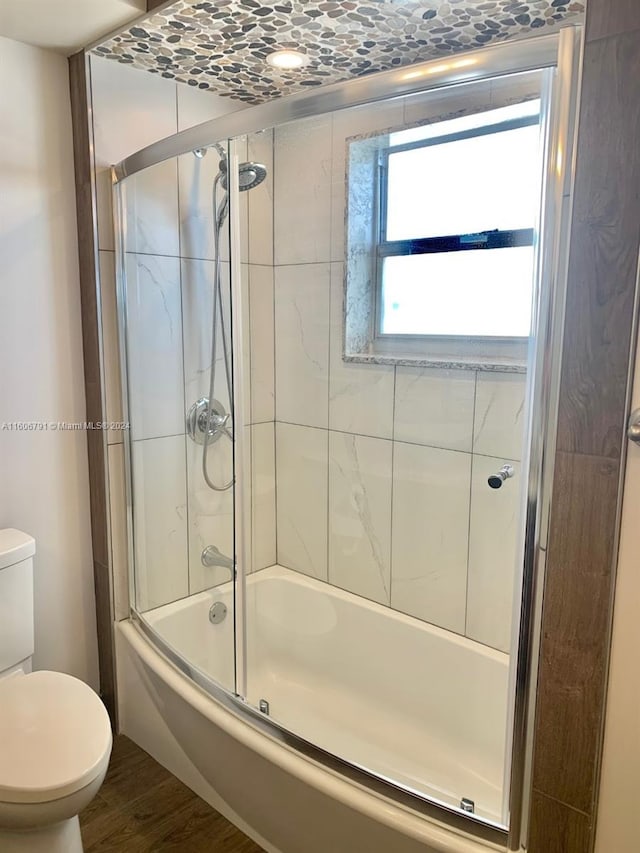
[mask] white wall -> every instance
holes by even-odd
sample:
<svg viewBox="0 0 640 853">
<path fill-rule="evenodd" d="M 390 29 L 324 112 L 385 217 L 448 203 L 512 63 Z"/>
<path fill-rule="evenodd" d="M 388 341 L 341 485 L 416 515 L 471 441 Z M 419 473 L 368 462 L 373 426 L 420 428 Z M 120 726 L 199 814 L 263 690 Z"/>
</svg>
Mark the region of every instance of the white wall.
<svg viewBox="0 0 640 853">
<path fill-rule="evenodd" d="M 50 52 L 0 38 L 0 276 L 0 421 L 85 421 L 72 141 L 66 58 Z M 90 526 L 86 437 L 83 431 L 0 432 L 0 525 L 21 528 L 36 538 L 35 583 L 36 667 L 70 672 L 96 687 L 98 683 L 97 647 Z"/>
</svg>

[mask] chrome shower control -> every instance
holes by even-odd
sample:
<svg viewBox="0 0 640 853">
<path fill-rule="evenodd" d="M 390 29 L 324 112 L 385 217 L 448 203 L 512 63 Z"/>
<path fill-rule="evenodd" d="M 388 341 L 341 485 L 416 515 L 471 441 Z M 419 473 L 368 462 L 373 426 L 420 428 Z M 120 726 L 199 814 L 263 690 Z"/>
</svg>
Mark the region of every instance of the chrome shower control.
<svg viewBox="0 0 640 853">
<path fill-rule="evenodd" d="M 209 431 L 208 445 L 218 440 L 226 429 L 230 416 L 220 402 L 214 399 L 209 407 L 209 398 L 203 397 L 191 406 L 187 414 L 186 423 L 187 433 L 193 441 L 199 444 L 204 444 L 207 427 Z"/>
<path fill-rule="evenodd" d="M 514 467 L 506 463 L 496 474 L 489 476 L 488 481 L 489 486 L 494 489 L 500 489 L 505 480 L 514 476 Z"/>
</svg>

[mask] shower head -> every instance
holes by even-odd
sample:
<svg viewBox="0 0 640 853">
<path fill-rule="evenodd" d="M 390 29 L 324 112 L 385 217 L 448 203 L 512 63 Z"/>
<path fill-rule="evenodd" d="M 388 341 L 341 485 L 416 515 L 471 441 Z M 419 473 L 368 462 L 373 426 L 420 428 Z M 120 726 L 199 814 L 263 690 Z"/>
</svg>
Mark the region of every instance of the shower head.
<svg viewBox="0 0 640 853">
<path fill-rule="evenodd" d="M 244 162 L 239 165 L 238 176 L 239 190 L 242 192 L 250 190 L 257 186 L 264 181 L 267 175 L 267 170 L 264 165 L 254 162 Z M 224 189 L 228 190 L 228 166 L 226 160 L 221 160 L 219 165 L 221 177 L 221 182 Z"/>
</svg>

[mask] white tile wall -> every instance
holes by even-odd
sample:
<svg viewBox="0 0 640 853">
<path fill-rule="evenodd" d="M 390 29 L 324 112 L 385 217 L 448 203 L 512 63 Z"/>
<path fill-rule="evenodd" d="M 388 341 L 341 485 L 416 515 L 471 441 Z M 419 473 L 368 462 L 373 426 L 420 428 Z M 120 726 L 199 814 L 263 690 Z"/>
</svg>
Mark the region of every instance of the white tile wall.
<svg viewBox="0 0 640 853">
<path fill-rule="evenodd" d="M 348 137 L 368 134 L 401 126 L 403 122 L 404 102 L 400 98 L 388 104 L 377 104 L 373 107 L 368 107 L 334 113 L 332 125 L 332 156 L 331 213 L 331 260 L 338 261 L 345 261 L 345 221 L 346 199 L 346 147 Z"/>
<path fill-rule="evenodd" d="M 331 429 L 384 438 L 391 438 L 393 433 L 394 368 L 390 366 L 347 363 L 343 361 L 343 341 L 344 263 L 332 263 L 331 268 L 330 375 L 329 402 L 329 425 Z"/>
<path fill-rule="evenodd" d="M 255 423 L 273 421 L 275 416 L 275 355 L 274 324 L 274 267 L 251 264 L 248 271 L 249 275 L 250 325 L 249 329 L 250 345 L 251 421 Z"/>
<path fill-rule="evenodd" d="M 249 217 L 248 222 L 249 234 L 248 257 L 250 264 L 273 265 L 274 221 L 273 211 L 274 163 L 273 130 L 268 130 L 248 135 L 248 160 L 267 166 L 267 176 L 261 184 L 247 193 Z"/>
<path fill-rule="evenodd" d="M 520 571 L 518 549 L 522 495 L 521 469 L 519 463 L 512 460 L 474 455 L 472 479 L 466 633 L 469 637 L 507 652 L 511 643 L 511 630 L 514 582 Z M 488 478 L 505 463 L 514 465 L 514 478 L 507 480 L 499 490 L 488 487 Z"/>
<path fill-rule="evenodd" d="M 464 633 L 466 589 L 471 458 L 470 454 L 394 442 L 394 455 L 392 530 L 392 564 L 391 603 L 394 608 L 459 633 Z"/>
<path fill-rule="evenodd" d="M 184 432 L 184 405 L 180 276 L 180 261 L 176 258 L 128 254 L 126 258 L 128 327 L 130 331 L 128 343 L 128 356 L 131 428 L 134 439 L 173 435 Z"/>
<path fill-rule="evenodd" d="M 213 541 L 226 553 L 232 554 L 232 491 L 219 495 L 205 487 L 201 471 L 201 449 L 183 439 L 185 405 L 208 393 L 213 283 L 213 227 L 211 191 L 220 158 L 210 150 L 202 161 L 189 154 L 136 176 L 124 185 L 129 205 L 127 249 L 139 253 L 128 257 L 131 391 L 132 417 L 136 427 L 134 449 L 136 477 L 141 494 L 136 502 L 138 543 L 140 604 L 147 608 L 229 578 L 225 570 L 203 569 L 199 558 L 203 546 Z M 100 259 L 107 420 L 122 420 L 109 166 L 148 144 L 186 128 L 245 106 L 92 56 L 93 110 L 98 191 Z M 255 411 L 261 420 L 274 420 L 273 270 L 258 268 L 254 275 L 253 320 L 257 327 L 252 346 Z M 273 422 L 258 425 L 253 436 L 254 523 L 258 532 L 255 555 L 258 568 L 275 562 L 275 444 Z M 128 604 L 122 431 L 108 432 L 112 553 L 117 617 L 126 617 Z M 272 265 L 272 133 L 253 136 L 251 158 L 266 163 L 270 176 L 253 195 L 252 225 L 254 261 Z M 212 475 L 229 474 L 230 448 L 212 447 L 210 466 Z M 224 382 L 217 381 L 216 394 L 228 409 L 228 395 Z M 242 195 L 242 228 L 248 229 L 248 194 Z M 223 295 L 228 309 L 228 264 L 223 264 Z M 187 491 L 185 469 L 189 479 L 188 493 L 190 545 L 187 549 Z M 222 380 L 222 346 L 219 341 L 216 367 Z M 182 326 L 184 321 L 184 384 L 182 378 Z M 246 144 L 238 144 L 240 159 L 247 159 Z M 182 516 L 174 525 L 175 504 Z M 221 242 L 228 247 L 226 224 Z M 150 438 L 175 433 L 174 438 Z"/>
<path fill-rule="evenodd" d="M 238 101 L 223 97 L 209 91 L 201 90 L 196 87 L 185 85 L 176 85 L 178 131 L 181 131 L 212 119 L 234 112 L 245 109 L 246 105 Z"/>
<path fill-rule="evenodd" d="M 275 460 L 275 426 L 273 422 L 256 424 L 251 427 L 252 502 L 253 568 L 255 570 L 273 565 L 276 561 L 276 523 Z"/>
<path fill-rule="evenodd" d="M 220 157 L 215 149 L 209 149 L 203 158 L 198 158 L 191 152 L 181 155 L 178 159 L 180 222 L 180 254 L 186 258 L 214 259 L 214 222 L 212 188 L 214 180 L 219 170 Z M 228 247 L 228 219 L 221 228 L 221 243 Z M 219 190 L 218 201 L 223 197 Z"/>
<path fill-rule="evenodd" d="M 399 366 L 396 370 L 394 425 L 395 440 L 455 450 L 471 452 L 473 437 L 473 419 L 476 377 L 474 371 L 405 367 Z"/>
<path fill-rule="evenodd" d="M 441 106 L 413 100 L 388 107 L 277 130 L 274 153 L 270 133 L 252 135 L 242 156 L 266 164 L 268 180 L 243 198 L 242 230 L 245 237 L 250 318 L 251 426 L 253 569 L 279 562 L 455 631 L 468 635 L 499 648 L 507 648 L 513 577 L 508 561 L 517 528 L 516 480 L 497 493 L 486 486 L 487 471 L 520 456 L 524 377 L 466 372 L 348 364 L 342 360 L 343 263 L 343 244 L 344 149 L 346 136 L 400 124 L 403 116 L 415 121 L 441 113 Z M 181 303 L 169 286 L 171 258 L 136 259 L 135 316 L 147 343 L 154 340 L 159 350 L 137 360 L 144 391 L 143 434 L 151 434 L 151 422 L 181 433 L 185 404 L 208 391 L 210 328 L 213 265 L 211 260 L 182 260 L 186 400 L 181 401 L 177 381 L 168 368 L 173 335 L 166 335 Z M 180 441 L 187 459 L 188 485 L 184 482 L 183 557 L 163 580 L 149 561 L 150 576 L 141 578 L 147 603 L 168 600 L 228 579 L 227 570 L 202 568 L 199 554 L 207 544 L 214 544 L 231 557 L 233 548 L 232 492 L 213 493 L 205 486 L 201 472 L 201 448 L 179 437 L 136 443 L 138 458 L 162 441 Z M 145 207 L 151 196 L 142 185 L 131 239 L 146 250 L 207 259 L 213 258 L 210 188 L 217 169 L 217 155 L 211 150 L 202 161 L 186 154 L 180 161 L 179 209 L 167 177 L 154 183 L 154 221 Z M 218 108 L 178 89 L 180 127 L 208 118 Z M 219 442 L 211 448 L 210 472 L 216 479 L 231 476 L 231 451 Z M 153 507 L 147 498 L 147 523 L 165 528 L 172 519 L 170 507 Z M 111 341 L 114 311 L 106 293 L 104 338 Z M 173 478 L 173 497 L 181 491 L 176 467 L 154 475 Z M 113 375 L 108 382 L 109 409 L 118 410 Z M 501 560 L 490 561 L 494 539 L 502 540 Z M 112 455 L 113 479 L 118 488 L 117 455 Z M 187 494 L 190 541 L 187 564 Z M 274 192 L 282 201 L 272 214 Z M 108 277 L 110 258 L 100 257 Z"/>
<path fill-rule="evenodd" d="M 330 265 L 326 263 L 275 267 L 276 410 L 277 420 L 326 428 L 328 424 L 329 323 L 330 277 Z"/>
<path fill-rule="evenodd" d="M 330 583 L 383 604 L 390 604 L 391 570 L 391 529 L 392 441 L 334 432 L 329 432 L 329 579 Z"/>
<path fill-rule="evenodd" d="M 179 181 L 180 253 L 183 257 L 194 258 L 215 259 L 214 224 L 217 216 L 214 212 L 213 187 L 220 168 L 220 155 L 216 149 L 212 147 L 206 151 L 205 157 L 200 158 L 189 152 L 177 158 Z M 230 216 L 228 214 L 221 224 L 219 239 L 220 255 L 223 260 L 229 261 Z M 240 198 L 240 220 L 242 234 L 248 234 L 248 193 L 241 193 Z M 218 182 L 216 193 L 216 211 L 219 209 L 225 195 L 224 187 Z M 241 245 L 241 260 L 246 263 L 248 256 L 247 240 L 242 240 Z M 238 141 L 239 157 L 243 162 L 246 158 L 246 142 Z"/>
<path fill-rule="evenodd" d="M 121 620 L 127 618 L 129 614 L 128 544 L 127 535 L 127 512 L 125 480 L 124 444 L 111 444 L 108 449 L 109 499 L 111 543 L 111 565 L 113 580 L 114 611 L 116 620 Z"/>
<path fill-rule="evenodd" d="M 526 375 L 506 373 L 478 372 L 477 380 L 473 451 L 479 454 L 516 460 L 521 458 L 524 424 L 524 409 L 526 385 Z"/>
<path fill-rule="evenodd" d="M 181 264 L 182 286 L 181 290 L 183 335 L 185 404 L 184 414 L 199 399 L 209 394 L 211 355 L 212 318 L 215 271 L 215 262 L 206 260 L 182 259 Z M 214 396 L 229 412 L 230 404 L 225 371 L 223 342 L 220 323 L 221 315 L 218 307 L 216 342 L 216 371 Z M 228 346 L 231 346 L 228 303 L 229 299 L 229 264 L 223 261 L 221 268 L 223 311 Z"/>
<path fill-rule="evenodd" d="M 201 559 L 202 551 L 209 545 L 215 545 L 225 556 L 234 557 L 234 488 L 219 492 L 211 489 L 205 482 L 202 471 L 203 459 L 203 447 L 186 437 L 186 458 L 188 501 L 189 591 L 190 595 L 228 581 L 231 577 L 230 570 L 220 567 L 205 567 Z M 231 442 L 222 437 L 207 448 L 207 470 L 209 478 L 217 485 L 224 485 L 230 482 L 233 476 L 233 455 Z"/>
<path fill-rule="evenodd" d="M 99 248 L 104 249 L 114 249 L 110 167 L 140 149 L 177 131 L 176 108 L 176 85 L 173 81 L 99 57 L 90 56 L 94 147 L 97 175 L 98 226 Z"/>
<path fill-rule="evenodd" d="M 178 256 L 180 252 L 177 167 L 176 159 L 171 159 L 157 164 L 130 177 L 124 186 L 124 205 L 126 213 L 125 251 L 157 255 L 167 255 Z"/>
<path fill-rule="evenodd" d="M 508 648 L 513 580 L 517 571 L 514 536 L 519 524 L 517 505 L 521 484 L 511 481 L 499 494 L 488 488 L 487 471 L 521 455 L 525 377 L 512 374 L 354 364 L 343 361 L 344 162 L 346 137 L 433 118 L 477 104 L 477 95 L 463 92 L 452 111 L 449 97 L 404 99 L 387 107 L 334 115 L 330 135 L 322 122 L 316 128 L 285 128 L 275 133 L 275 277 L 276 421 L 276 432 L 278 562 L 322 578 L 327 534 L 329 582 L 433 623 L 500 648 Z M 252 287 L 252 335 L 269 336 L 268 302 L 257 311 Z M 311 262 L 326 259 L 328 242 L 332 261 L 328 331 L 326 327 L 326 265 Z M 328 439 L 328 520 L 324 506 L 323 460 Z M 326 178 L 331 136 L 331 216 L 327 215 Z M 328 421 L 325 414 L 326 350 L 329 335 Z M 491 563 L 490 541 L 502 542 L 501 559 Z M 483 87 L 487 108 L 494 103 L 489 83 Z M 496 85 L 495 100 L 504 99 L 503 87 Z"/>
<path fill-rule="evenodd" d="M 310 263 L 329 261 L 331 257 L 330 230 L 331 202 L 331 144 L 332 126 L 331 117 L 324 116 L 277 128 L 275 132 L 274 175 L 275 182 L 274 191 L 278 202 L 274 207 L 274 261 L 276 265 Z"/>
<path fill-rule="evenodd" d="M 327 485 L 328 463 L 328 431 L 280 423 L 276 423 L 276 489 L 277 511 L 277 553 L 278 563 L 323 580 L 327 580 Z"/>
<path fill-rule="evenodd" d="M 122 389 L 121 382 L 115 272 L 115 253 L 101 250 L 99 254 L 100 286 L 105 390 L 105 421 L 112 423 L 123 423 Z M 110 428 L 107 432 L 107 440 L 109 444 L 122 442 L 125 435 L 124 431 Z"/>
<path fill-rule="evenodd" d="M 187 553 L 187 501 L 185 473 L 185 436 L 181 435 L 133 442 L 132 455 L 134 498 L 134 514 L 136 573 L 135 581 L 138 606 L 143 611 L 185 596 L 189 593 Z"/>
</svg>

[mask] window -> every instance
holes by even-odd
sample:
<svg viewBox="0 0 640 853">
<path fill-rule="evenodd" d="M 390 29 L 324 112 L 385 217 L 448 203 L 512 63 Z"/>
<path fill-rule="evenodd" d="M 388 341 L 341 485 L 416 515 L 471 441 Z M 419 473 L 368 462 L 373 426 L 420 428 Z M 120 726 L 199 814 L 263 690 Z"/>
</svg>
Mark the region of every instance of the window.
<svg viewBox="0 0 640 853">
<path fill-rule="evenodd" d="M 401 107 L 405 125 L 384 121 L 399 112 L 395 102 L 387 113 L 376 104 L 362 109 L 351 135 L 345 131 L 346 180 L 343 359 L 348 362 L 420 365 L 469 369 L 526 371 L 536 287 L 537 235 L 540 224 L 544 155 L 547 145 L 542 117 L 547 71 L 536 70 L 427 90 L 405 99 Z"/>
<path fill-rule="evenodd" d="M 538 211 L 541 180 L 539 161 L 539 100 L 531 101 L 388 134 L 388 146 L 378 152 L 378 209 L 376 334 L 379 338 L 421 336 L 432 338 L 461 338 L 506 342 L 527 339 L 530 330 L 532 294 L 534 229 Z"/>
</svg>

